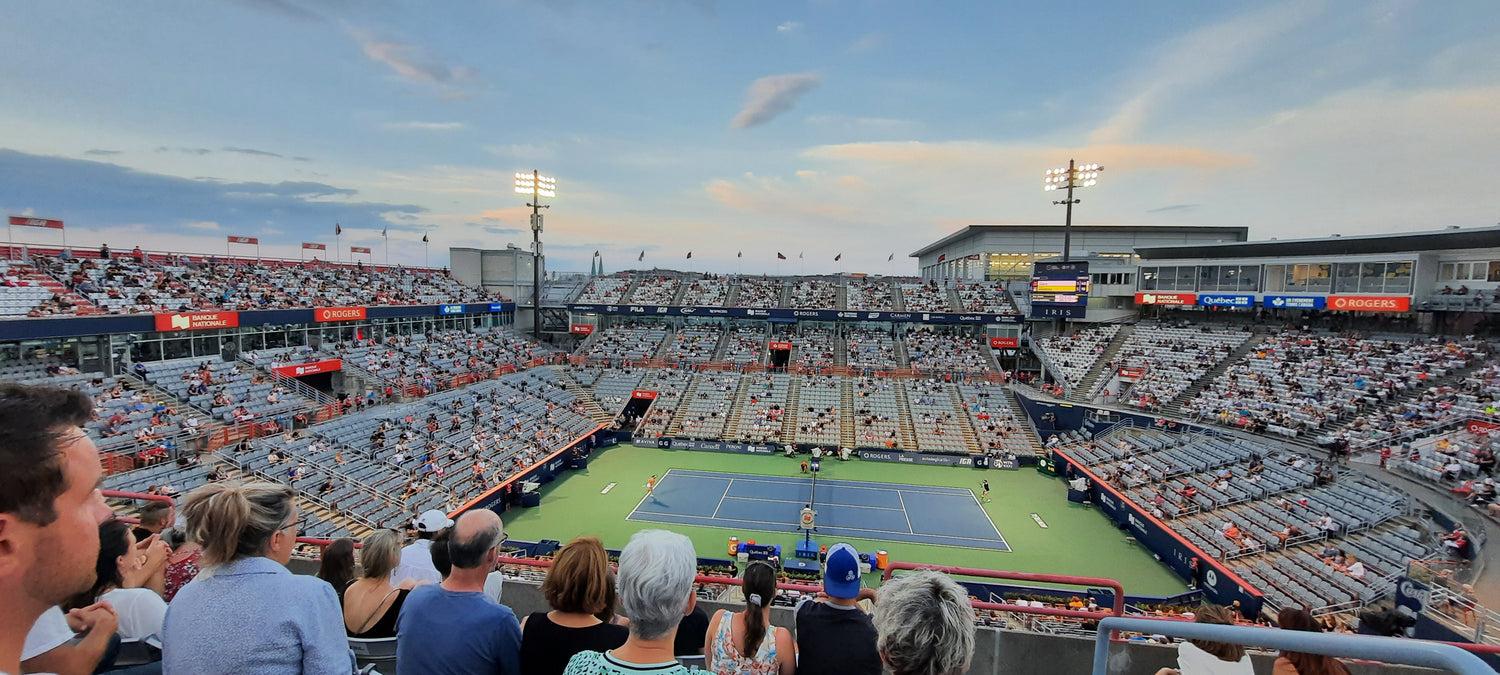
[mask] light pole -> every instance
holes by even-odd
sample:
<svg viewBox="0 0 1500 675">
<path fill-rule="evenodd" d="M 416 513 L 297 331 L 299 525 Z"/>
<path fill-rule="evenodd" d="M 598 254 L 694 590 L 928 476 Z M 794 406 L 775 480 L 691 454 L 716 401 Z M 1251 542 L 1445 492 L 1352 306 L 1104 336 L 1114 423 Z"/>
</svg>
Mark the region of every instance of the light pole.
<svg viewBox="0 0 1500 675">
<path fill-rule="evenodd" d="M 519 172 L 515 174 L 515 192 L 519 194 L 529 194 L 532 200 L 526 205 L 534 209 L 531 218 L 534 254 L 533 265 L 534 277 L 533 300 L 534 336 L 538 343 L 542 341 L 541 318 L 541 285 L 542 245 L 540 239 L 543 223 L 543 219 L 540 210 L 549 206 L 540 204 L 540 197 L 556 198 L 556 184 L 554 178 L 544 176 L 534 170 L 528 174 Z"/>
<path fill-rule="evenodd" d="M 1082 201 L 1073 197 L 1073 189 L 1094 186 L 1103 167 L 1097 164 L 1077 165 L 1071 158 L 1068 167 L 1047 170 L 1044 189 L 1048 191 L 1063 189 L 1067 189 L 1067 198 L 1059 201 L 1053 201 L 1053 205 L 1066 205 L 1066 213 L 1063 250 L 1063 262 L 1070 262 L 1072 205 Z"/>
</svg>

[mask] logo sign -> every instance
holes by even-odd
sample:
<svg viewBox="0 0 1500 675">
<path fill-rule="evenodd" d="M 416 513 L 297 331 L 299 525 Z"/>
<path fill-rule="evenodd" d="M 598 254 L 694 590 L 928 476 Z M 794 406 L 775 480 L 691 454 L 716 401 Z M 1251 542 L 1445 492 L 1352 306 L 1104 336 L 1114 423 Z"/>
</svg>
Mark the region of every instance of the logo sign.
<svg viewBox="0 0 1500 675">
<path fill-rule="evenodd" d="M 1218 584 L 1218 578 L 1216 572 L 1212 568 L 1205 571 L 1204 577 L 1205 585 L 1211 588 L 1215 588 Z"/>
<path fill-rule="evenodd" d="M 369 247 L 365 247 L 351 246 L 351 253 L 359 254 L 360 253 L 367 254 L 371 253 L 371 249 Z"/>
<path fill-rule="evenodd" d="M 1468 433 L 1479 435 L 1480 434 L 1488 435 L 1492 430 L 1500 429 L 1500 424 L 1493 423 L 1477 420 L 1470 420 L 1467 424 L 1467 429 Z"/>
<path fill-rule="evenodd" d="M 1274 308 L 1299 309 L 1322 309 L 1326 307 L 1326 298 L 1322 296 L 1303 296 L 1265 295 L 1262 301 L 1263 306 Z"/>
<path fill-rule="evenodd" d="M 273 369 L 278 374 L 289 377 L 296 377 L 321 373 L 338 371 L 342 369 L 342 361 L 338 359 L 331 359 L 304 364 L 283 366 Z"/>
<path fill-rule="evenodd" d="M 257 237 L 237 236 L 232 235 L 228 237 L 228 243 L 234 243 L 258 245 L 259 241 Z"/>
<path fill-rule="evenodd" d="M 339 307 L 335 308 L 314 308 L 314 322 L 332 322 L 337 321 L 360 320 L 367 318 L 367 310 L 363 307 Z"/>
<path fill-rule="evenodd" d="M 1145 373 L 1145 369 L 1137 368 L 1129 368 L 1121 367 L 1118 372 L 1121 377 L 1132 378 L 1141 378 Z"/>
<path fill-rule="evenodd" d="M 1136 305 L 1145 305 L 1190 306 L 1196 304 L 1197 296 L 1192 293 L 1159 293 L 1145 292 L 1135 294 Z"/>
<path fill-rule="evenodd" d="M 638 390 L 633 390 L 630 396 L 634 399 L 652 400 L 657 397 L 658 393 L 657 391 Z"/>
<path fill-rule="evenodd" d="M 464 305 L 460 304 L 447 304 L 438 306 L 438 315 L 458 315 L 464 313 Z"/>
<path fill-rule="evenodd" d="M 768 346 L 770 350 L 790 350 L 793 345 L 789 342 L 770 342 Z"/>
<path fill-rule="evenodd" d="M 326 244 L 304 242 L 301 247 L 306 250 L 321 250 L 326 251 Z"/>
<path fill-rule="evenodd" d="M 1033 318 L 1084 318 L 1088 301 L 1090 285 L 1089 267 L 1087 261 L 1059 263 L 1035 263 L 1032 268 L 1030 283 L 1030 296 Z"/>
<path fill-rule="evenodd" d="M 991 337 L 989 341 L 991 348 L 997 349 L 1004 348 L 1014 348 L 1019 346 L 1019 339 L 1011 337 Z"/>
<path fill-rule="evenodd" d="M 9 216 L 9 225 L 16 226 L 39 227 L 53 229 L 64 229 L 64 223 L 60 220 L 40 218 L 36 218 L 24 216 Z"/>
<path fill-rule="evenodd" d="M 570 324 L 570 332 L 573 334 L 590 335 L 595 330 L 595 326 L 588 324 Z"/>
<path fill-rule="evenodd" d="M 1410 310 L 1410 298 L 1406 296 L 1340 296 L 1336 295 L 1327 297 L 1327 305 L 1329 309 L 1355 311 L 1405 312 Z"/>
<path fill-rule="evenodd" d="M 157 331 L 201 330 L 206 329 L 236 327 L 240 325 L 238 312 L 216 312 L 159 314 L 155 315 L 155 325 Z"/>
<path fill-rule="evenodd" d="M 1203 306 L 1240 307 L 1250 307 L 1254 305 L 1254 297 L 1250 295 L 1230 295 L 1202 294 L 1198 296 L 1198 303 Z"/>
<path fill-rule="evenodd" d="M 502 312 L 506 311 L 506 307 L 505 303 L 489 303 L 489 312 L 494 313 Z"/>
</svg>

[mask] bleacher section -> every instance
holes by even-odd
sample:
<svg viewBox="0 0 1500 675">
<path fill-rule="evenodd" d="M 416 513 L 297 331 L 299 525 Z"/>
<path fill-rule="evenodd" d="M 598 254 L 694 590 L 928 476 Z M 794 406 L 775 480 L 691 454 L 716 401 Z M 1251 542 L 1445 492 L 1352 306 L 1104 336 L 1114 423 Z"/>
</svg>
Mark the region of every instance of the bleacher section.
<svg viewBox="0 0 1500 675">
<path fill-rule="evenodd" d="M 661 343 L 667 336 L 666 326 L 661 325 L 628 325 L 609 328 L 594 334 L 586 344 L 587 349 L 582 355 L 589 358 L 617 361 L 639 361 L 649 359 L 654 357 Z"/>
<path fill-rule="evenodd" d="M 724 306 L 728 298 L 730 287 L 728 279 L 721 277 L 703 277 L 689 282 L 682 301 L 683 306 Z"/>
<path fill-rule="evenodd" d="M 873 280 L 856 278 L 848 280 L 846 302 L 848 309 L 855 310 L 880 311 L 889 311 L 894 310 L 891 283 L 885 280 Z"/>
<path fill-rule="evenodd" d="M 707 325 L 681 327 L 671 339 L 663 358 L 669 362 L 696 363 L 705 363 L 713 360 L 723 334 L 722 330 L 715 326 Z"/>
<path fill-rule="evenodd" d="M 799 395 L 794 422 L 796 426 L 793 438 L 794 443 L 836 448 L 842 442 L 844 417 L 846 409 L 843 395 L 844 379 L 830 376 L 796 376 L 799 388 Z"/>
<path fill-rule="evenodd" d="M 953 372 L 981 372 L 994 370 L 992 362 L 984 351 L 989 349 L 988 344 L 969 336 L 923 329 L 908 331 L 905 337 L 906 348 L 912 368 L 922 371 Z"/>
<path fill-rule="evenodd" d="M 1004 291 L 1003 282 L 988 282 L 962 281 L 955 288 L 959 301 L 959 311 L 1003 314 L 1019 312 Z"/>
<path fill-rule="evenodd" d="M 658 305 L 666 305 L 671 304 L 681 285 L 681 280 L 674 276 L 653 276 L 642 278 L 630 296 L 629 302 L 635 304 Z"/>
<path fill-rule="evenodd" d="M 852 380 L 854 403 L 855 448 L 905 449 L 909 447 L 902 435 L 901 414 L 893 379 L 861 377 Z"/>
<path fill-rule="evenodd" d="M 846 338 L 847 352 L 847 365 L 854 369 L 883 371 L 896 369 L 899 365 L 894 341 L 888 332 L 875 330 L 852 330 Z"/>
<path fill-rule="evenodd" d="M 1068 336 L 1048 336 L 1035 340 L 1038 345 L 1061 371 L 1070 386 L 1077 386 L 1094 366 L 1105 347 L 1119 331 L 1119 325 L 1112 324 L 1106 326 L 1081 329 Z"/>
<path fill-rule="evenodd" d="M 1123 343 L 1115 360 L 1123 367 L 1143 370 L 1144 374 L 1127 392 L 1127 404 L 1137 407 L 1156 407 L 1175 398 L 1230 354 L 1251 335 L 1244 330 L 1215 330 L 1207 328 L 1140 324 Z"/>
<path fill-rule="evenodd" d="M 680 428 L 679 434 L 684 437 L 702 439 L 717 439 L 723 437 L 731 406 L 740 381 L 740 374 L 736 372 L 704 373 L 698 377 L 689 393 L 689 398 L 682 403 L 674 427 Z"/>
<path fill-rule="evenodd" d="M 791 286 L 790 307 L 809 309 L 837 309 L 837 287 L 830 281 L 819 279 L 807 279 L 794 282 Z"/>
<path fill-rule="evenodd" d="M 625 294 L 629 289 L 631 281 L 627 276 L 619 275 L 620 276 L 598 277 L 594 278 L 575 301 L 579 303 L 620 304 L 624 301 Z"/>
<path fill-rule="evenodd" d="M 945 312 L 954 311 L 950 304 L 946 288 L 939 287 L 935 281 L 925 283 L 915 282 L 904 282 L 899 286 L 904 305 L 905 311 L 916 312 Z M 972 311 L 989 311 L 987 310 L 968 310 Z"/>
<path fill-rule="evenodd" d="M 745 364 L 757 364 L 763 361 L 763 354 L 766 341 L 764 328 L 758 327 L 739 327 L 728 334 L 722 360 L 728 363 L 740 365 Z"/>
<path fill-rule="evenodd" d="M 745 377 L 737 405 L 738 409 L 733 427 L 724 435 L 727 439 L 741 442 L 779 444 L 783 434 L 790 381 L 790 376 L 784 373 L 766 373 Z"/>
<path fill-rule="evenodd" d="M 783 281 L 779 279 L 745 277 L 740 280 L 738 291 L 735 297 L 735 307 L 761 308 L 780 307 L 783 288 Z"/>
</svg>

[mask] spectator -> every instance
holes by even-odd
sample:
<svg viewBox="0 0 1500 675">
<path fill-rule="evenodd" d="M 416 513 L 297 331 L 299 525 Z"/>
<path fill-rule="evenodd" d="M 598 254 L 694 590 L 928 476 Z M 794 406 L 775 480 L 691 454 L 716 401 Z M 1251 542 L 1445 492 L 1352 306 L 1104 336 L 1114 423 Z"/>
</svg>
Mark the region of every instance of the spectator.
<svg viewBox="0 0 1500 675">
<path fill-rule="evenodd" d="M 392 638 L 396 636 L 396 620 L 411 590 L 417 587 L 417 582 L 408 579 L 393 589 L 390 583 L 390 577 L 400 556 L 400 537 L 395 531 L 381 529 L 364 539 L 360 556 L 362 576 L 350 584 L 344 594 L 344 622 L 349 636 L 366 639 Z"/>
<path fill-rule="evenodd" d="M 397 671 L 403 675 L 494 673 L 517 675 L 521 673 L 519 657 L 521 638 L 520 626 L 512 610 L 495 602 L 483 593 L 484 577 L 493 569 L 503 537 L 502 522 L 492 510 L 475 510 L 462 515 L 454 528 L 448 547 L 453 572 L 440 584 L 421 586 L 410 593 L 397 620 Z"/>
<path fill-rule="evenodd" d="M 879 591 L 874 623 L 878 636 L 877 650 L 894 675 L 959 675 L 968 670 L 975 648 L 975 615 L 966 590 L 944 574 L 932 571 L 919 571 L 897 577 L 882 585 Z"/>
<path fill-rule="evenodd" d="M 149 501 L 139 509 L 139 524 L 133 530 L 134 538 L 138 541 L 142 541 L 172 526 L 175 517 L 173 505 L 170 501 Z"/>
<path fill-rule="evenodd" d="M 1186 640 L 1178 644 L 1177 669 L 1165 668 L 1158 670 L 1156 675 L 1254 675 L 1252 663 L 1243 646 L 1237 644 L 1195 640 Z M 1227 608 L 1219 605 L 1205 604 L 1193 612 L 1195 623 L 1234 625 L 1234 614 Z"/>
<path fill-rule="evenodd" d="M 168 603 L 155 591 L 141 586 L 151 571 L 146 569 L 147 557 L 145 551 L 139 548 L 128 524 L 118 520 L 108 520 L 98 526 L 100 548 L 96 566 L 96 579 L 91 588 L 75 596 L 64 607 L 69 610 L 85 608 L 99 602 L 108 602 L 117 614 L 117 631 L 122 642 L 144 642 L 159 650 L 161 643 L 162 626 Z M 165 550 L 166 544 L 149 537 L 144 543 L 150 542 Z M 164 553 L 157 564 L 165 566 Z"/>
<path fill-rule="evenodd" d="M 770 626 L 770 606 L 776 594 L 776 573 L 768 563 L 754 562 L 747 566 L 743 575 L 743 589 L 746 605 L 744 612 L 734 613 L 724 609 L 716 612 L 705 634 L 705 670 L 723 675 L 755 675 L 777 672 L 781 675 L 793 675 L 796 669 L 795 647 L 790 633 L 786 628 Z"/>
<path fill-rule="evenodd" d="M 164 578 L 164 589 L 163 598 L 170 603 L 179 590 L 199 574 L 201 568 L 202 548 L 197 543 L 188 540 L 183 529 L 173 528 L 162 535 L 172 552 L 168 558 Z"/>
<path fill-rule="evenodd" d="M 877 648 L 877 634 L 871 618 L 857 604 L 860 599 L 874 599 L 874 591 L 861 588 L 857 551 L 847 543 L 838 543 L 829 549 L 824 564 L 824 592 L 815 598 L 805 597 L 795 609 L 798 660 L 797 671 L 800 675 L 819 675 L 832 672 L 877 675 L 882 672 L 882 663 Z"/>
<path fill-rule="evenodd" d="M 431 556 L 433 565 L 442 580 L 446 580 L 451 573 L 452 566 L 450 559 L 449 542 L 453 531 L 453 527 L 445 527 L 434 534 L 432 539 Z"/>
<path fill-rule="evenodd" d="M 341 538 L 332 542 L 322 553 L 317 577 L 329 583 L 339 597 L 342 605 L 344 592 L 353 580 L 355 572 L 354 541 L 348 538 Z"/>
<path fill-rule="evenodd" d="M 58 605 L 91 586 L 98 552 L 98 526 L 111 515 L 96 487 L 102 471 L 94 443 L 78 428 L 91 419 L 91 401 L 81 393 L 60 388 L 0 384 L 0 496 L 0 598 L 0 636 L 0 672 L 20 673 L 24 662 L 29 672 L 93 670 L 108 647 L 116 626 L 114 612 L 103 604 L 72 613 L 83 638 L 78 644 L 64 645 L 76 636 Z"/>
<path fill-rule="evenodd" d="M 431 550 L 433 537 L 439 531 L 453 525 L 454 521 L 440 511 L 429 510 L 424 512 L 414 521 L 413 526 L 417 534 L 417 540 L 402 549 L 400 562 L 392 575 L 391 582 L 394 587 L 407 579 L 411 579 L 420 583 L 440 583 L 443 577 L 433 565 Z"/>
<path fill-rule="evenodd" d="M 697 559 L 691 541 L 683 535 L 663 530 L 642 530 L 634 534 L 620 555 L 617 583 L 621 612 L 629 621 L 629 637 L 621 647 L 603 652 L 592 650 L 581 651 L 570 660 L 564 675 L 623 675 L 646 672 L 656 675 L 686 675 L 687 669 L 675 662 L 674 639 L 682 618 L 692 612 L 696 605 L 693 583 L 697 572 Z"/>
<path fill-rule="evenodd" d="M 614 576 L 610 569 L 608 555 L 598 538 L 581 536 L 558 550 L 541 588 L 552 611 L 534 613 L 522 620 L 521 670 L 529 675 L 561 675 L 574 654 L 585 650 L 604 651 L 623 645 L 629 635 L 628 627 L 612 624 L 615 599 Z"/>
<path fill-rule="evenodd" d="M 1283 650 L 1274 662 L 1273 675 L 1349 675 L 1349 671 L 1343 663 L 1331 656 L 1293 652 Z M 1288 608 L 1280 611 L 1277 617 L 1277 624 L 1281 629 L 1314 632 L 1321 632 L 1321 628 L 1313 617 L 1304 609 Z"/>
<path fill-rule="evenodd" d="M 224 482 L 205 485 L 188 495 L 183 506 L 188 536 L 202 545 L 205 574 L 181 589 L 169 607 L 165 622 L 163 671 L 212 675 L 219 673 L 350 673 L 355 663 L 343 632 L 336 629 L 341 623 L 337 594 L 324 581 L 292 573 L 286 568 L 295 547 L 300 518 L 293 488 L 273 484 Z M 254 621 L 246 621 L 246 609 L 254 607 Z"/>
</svg>

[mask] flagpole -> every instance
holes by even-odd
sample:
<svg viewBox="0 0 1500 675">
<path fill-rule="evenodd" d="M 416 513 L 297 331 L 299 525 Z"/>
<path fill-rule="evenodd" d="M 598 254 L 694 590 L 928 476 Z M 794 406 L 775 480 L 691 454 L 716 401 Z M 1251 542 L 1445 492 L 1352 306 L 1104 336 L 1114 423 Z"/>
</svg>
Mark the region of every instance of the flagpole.
<svg viewBox="0 0 1500 675">
<path fill-rule="evenodd" d="M 387 230 L 383 230 L 382 234 L 384 242 L 384 248 L 385 266 L 389 268 L 389 247 L 388 234 Z"/>
</svg>

